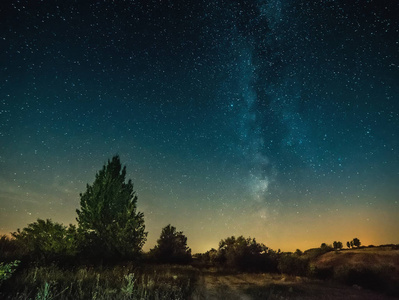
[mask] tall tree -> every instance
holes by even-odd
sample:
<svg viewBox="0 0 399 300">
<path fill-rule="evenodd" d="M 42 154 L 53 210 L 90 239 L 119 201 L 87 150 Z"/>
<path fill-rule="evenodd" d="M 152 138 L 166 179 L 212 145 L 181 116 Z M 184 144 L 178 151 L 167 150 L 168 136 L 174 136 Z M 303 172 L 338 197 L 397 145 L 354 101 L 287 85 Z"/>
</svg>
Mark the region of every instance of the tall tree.
<svg viewBox="0 0 399 300">
<path fill-rule="evenodd" d="M 137 199 L 131 180 L 125 181 L 126 175 L 126 167 L 122 167 L 119 156 L 114 156 L 96 175 L 94 183 L 91 185 L 87 184 L 86 192 L 80 194 L 80 210 L 77 210 L 78 218 L 79 230 L 83 235 L 83 241 L 84 249 L 98 255 L 117 257 L 132 258 L 140 252 L 146 240 L 147 232 L 145 232 L 144 217 L 143 213 L 136 211 Z"/>
<path fill-rule="evenodd" d="M 176 231 L 175 227 L 169 224 L 163 228 L 160 237 L 157 241 L 157 245 L 152 249 L 150 254 L 156 261 L 164 263 L 188 263 L 191 259 L 191 249 L 187 245 L 187 237 L 181 232 Z"/>
</svg>

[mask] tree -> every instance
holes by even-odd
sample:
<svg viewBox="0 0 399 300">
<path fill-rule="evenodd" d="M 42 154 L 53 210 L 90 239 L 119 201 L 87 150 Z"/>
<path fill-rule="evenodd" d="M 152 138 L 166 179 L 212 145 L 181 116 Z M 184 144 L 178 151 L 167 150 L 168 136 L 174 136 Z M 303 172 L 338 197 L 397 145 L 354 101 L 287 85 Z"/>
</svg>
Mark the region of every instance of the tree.
<svg viewBox="0 0 399 300">
<path fill-rule="evenodd" d="M 46 261 L 59 259 L 75 255 L 77 251 L 76 228 L 73 224 L 68 227 L 58 223 L 53 222 L 49 219 L 45 220 L 39 219 L 37 221 L 30 224 L 21 231 L 19 228 L 13 235 L 21 249 L 34 259 Z"/>
<path fill-rule="evenodd" d="M 333 243 L 333 248 L 336 250 L 338 250 L 343 248 L 342 242 L 338 241 L 339 242 L 335 241 Z"/>
<path fill-rule="evenodd" d="M 0 258 L 3 260 L 7 259 L 8 260 L 15 259 L 19 259 L 22 254 L 21 251 L 20 247 L 18 247 L 18 244 L 15 238 L 5 235 L 0 235 Z"/>
<path fill-rule="evenodd" d="M 94 183 L 91 185 L 87 184 L 86 192 L 80 194 L 80 210 L 77 210 L 78 217 L 79 231 L 83 235 L 82 244 L 84 251 L 88 252 L 92 255 L 97 255 L 105 257 L 132 258 L 139 254 L 146 240 L 147 232 L 145 232 L 144 217 L 143 213 L 136 211 L 137 198 L 131 180 L 125 183 L 126 171 L 126 167 L 121 165 L 119 156 L 114 156 L 96 175 Z"/>
<path fill-rule="evenodd" d="M 348 240 L 346 244 L 348 249 L 349 247 L 350 249 L 351 245 L 349 241 Z"/>
<path fill-rule="evenodd" d="M 169 224 L 163 228 L 160 237 L 157 241 L 157 245 L 150 251 L 150 256 L 158 262 L 165 263 L 187 263 L 191 261 L 191 249 L 187 245 L 187 237 L 181 232 L 176 231 L 175 227 Z"/>
<path fill-rule="evenodd" d="M 274 271 L 277 267 L 277 263 L 274 258 L 274 252 L 270 250 L 263 244 L 259 243 L 258 244 L 254 238 L 245 238 L 242 236 L 236 237 L 232 236 L 220 241 L 219 245 L 217 261 L 230 267 L 242 270 L 257 270 Z"/>
<path fill-rule="evenodd" d="M 354 238 L 353 241 L 353 246 L 360 247 L 361 243 L 359 239 L 358 238 Z"/>
<path fill-rule="evenodd" d="M 350 246 L 352 249 L 354 245 L 353 241 L 354 240 L 350 241 Z"/>
</svg>

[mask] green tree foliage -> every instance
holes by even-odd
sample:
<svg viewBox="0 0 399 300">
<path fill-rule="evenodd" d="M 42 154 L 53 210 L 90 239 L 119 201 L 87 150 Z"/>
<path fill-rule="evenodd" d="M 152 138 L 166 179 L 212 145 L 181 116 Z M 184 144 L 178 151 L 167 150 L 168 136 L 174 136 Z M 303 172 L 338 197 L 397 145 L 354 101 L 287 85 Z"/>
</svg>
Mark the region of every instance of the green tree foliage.
<svg viewBox="0 0 399 300">
<path fill-rule="evenodd" d="M 25 251 L 31 258 L 42 261 L 56 260 L 61 258 L 75 255 L 77 250 L 76 228 L 73 224 L 68 227 L 61 224 L 54 222 L 49 219 L 45 220 L 39 219 L 37 221 L 30 224 L 22 230 L 19 229 L 11 235 L 14 236 L 19 247 Z"/>
<path fill-rule="evenodd" d="M 131 180 L 125 183 L 126 171 L 126 167 L 122 167 L 119 156 L 114 156 L 96 175 L 93 185 L 88 184 L 85 192 L 80 195 L 80 210 L 77 210 L 78 217 L 79 231 L 83 236 L 82 241 L 83 249 L 91 255 L 122 258 L 134 258 L 139 254 L 146 240 L 147 232 L 145 232 L 144 217 L 143 213 L 136 211 L 137 200 Z"/>
<path fill-rule="evenodd" d="M 232 236 L 220 241 L 219 245 L 217 261 L 229 267 L 241 270 L 258 270 L 273 271 L 276 269 L 277 263 L 273 256 L 275 252 L 269 249 L 263 244 L 259 243 L 258 244 L 254 238 L 245 238 L 242 236 L 236 237 Z"/>
<path fill-rule="evenodd" d="M 0 262 L 0 288 L 3 282 L 4 281 L 10 278 L 20 263 L 20 261 L 16 260 L 9 263 L 6 263 Z"/>
<path fill-rule="evenodd" d="M 157 241 L 157 245 L 150 251 L 150 255 L 155 261 L 163 263 L 187 263 L 191 261 L 191 249 L 187 245 L 187 237 L 181 232 L 176 231 L 175 227 L 169 224 L 163 228 L 160 237 Z"/>
</svg>

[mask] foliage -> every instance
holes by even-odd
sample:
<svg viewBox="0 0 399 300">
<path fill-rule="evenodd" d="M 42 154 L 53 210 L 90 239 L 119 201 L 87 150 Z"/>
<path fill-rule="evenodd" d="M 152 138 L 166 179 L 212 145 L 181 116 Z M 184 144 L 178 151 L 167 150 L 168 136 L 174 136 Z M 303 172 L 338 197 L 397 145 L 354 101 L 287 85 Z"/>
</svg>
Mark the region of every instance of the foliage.
<svg viewBox="0 0 399 300">
<path fill-rule="evenodd" d="M 37 219 L 37 221 L 30 224 L 21 231 L 20 229 L 12 234 L 15 238 L 18 245 L 25 250 L 28 255 L 33 259 L 44 261 L 49 261 L 75 255 L 77 250 L 77 245 L 76 228 L 73 224 L 67 227 L 59 223 L 54 222 L 49 219 L 45 220 Z"/>
<path fill-rule="evenodd" d="M 303 253 L 300 249 L 296 249 L 296 250 L 294 254 L 298 256 L 304 255 L 303 254 Z"/>
<path fill-rule="evenodd" d="M 220 241 L 219 245 L 218 254 L 216 258 L 217 262 L 229 267 L 241 270 L 275 271 L 277 263 L 275 259 L 275 252 L 269 249 L 263 244 L 259 243 L 258 244 L 254 238 L 245 238 L 242 236 L 236 237 L 232 236 Z"/>
<path fill-rule="evenodd" d="M 346 244 L 348 248 L 353 248 L 355 246 L 359 248 L 361 244 L 360 240 L 358 238 L 354 238 L 352 241 L 348 241 Z"/>
<path fill-rule="evenodd" d="M 14 237 L 10 237 L 6 235 L 0 235 L 0 258 L 3 260 L 13 260 L 21 258 L 22 254 L 23 254 Z"/>
<path fill-rule="evenodd" d="M 116 265 L 112 267 L 106 268 L 80 267 L 76 269 L 62 269 L 54 265 L 45 267 L 32 267 L 19 272 L 6 282 L 0 292 L 0 299 L 90 299 L 190 299 L 199 277 L 199 271 L 189 266 L 155 266 L 139 267 L 129 264 L 127 265 Z"/>
<path fill-rule="evenodd" d="M 187 263 L 191 261 L 191 249 L 187 245 L 187 237 L 181 232 L 176 231 L 175 227 L 169 224 L 163 228 L 160 237 L 157 241 L 157 245 L 150 251 L 150 255 L 155 261 L 163 263 Z"/>
<path fill-rule="evenodd" d="M 305 276 L 308 274 L 309 268 L 309 260 L 305 258 L 303 258 L 296 254 L 286 253 L 284 253 L 280 255 L 278 263 L 278 270 L 282 273 L 293 275 Z"/>
<path fill-rule="evenodd" d="M 361 243 L 359 239 L 358 238 L 354 238 L 353 241 L 353 245 L 357 247 L 360 247 Z"/>
<path fill-rule="evenodd" d="M 309 274 L 309 276 L 314 278 L 323 280 L 330 279 L 333 277 L 334 272 L 334 268 L 330 266 L 331 267 L 318 267 L 310 264 L 308 276 Z"/>
<path fill-rule="evenodd" d="M 9 263 L 5 263 L 1 262 L 0 265 L 0 287 L 2 283 L 2 282 L 10 278 L 20 263 L 20 261 L 16 260 L 14 261 Z"/>
<path fill-rule="evenodd" d="M 333 243 L 333 247 L 335 250 L 339 250 L 343 248 L 343 246 L 342 242 L 338 241 L 339 242 L 335 241 Z"/>
<path fill-rule="evenodd" d="M 133 189 L 133 185 L 131 181 L 125 182 L 126 172 L 126 167 L 122 167 L 118 156 L 114 156 L 96 175 L 94 183 L 86 186 L 86 192 L 80 195 L 80 210 L 77 209 L 79 229 L 83 236 L 83 249 L 93 255 L 93 254 L 107 257 L 116 257 L 133 258 L 140 252 L 146 240 L 147 233 L 145 232 L 144 217 L 143 213 L 136 211 L 137 197 Z"/>
<path fill-rule="evenodd" d="M 331 245 L 329 245 L 325 244 L 327 243 L 322 243 L 320 247 L 320 249 L 324 252 L 328 252 L 334 249 L 333 248 Z"/>
<path fill-rule="evenodd" d="M 218 255 L 218 251 L 215 249 L 213 248 L 202 254 L 196 254 L 195 256 L 199 261 L 201 263 L 207 265 L 214 265 L 217 263 Z"/>
<path fill-rule="evenodd" d="M 391 266 L 347 266 L 343 265 L 336 268 L 334 274 L 334 279 L 342 283 L 349 285 L 357 285 L 368 289 L 377 290 L 383 290 L 388 291 L 391 293 L 399 293 L 397 282 L 395 282 L 391 276 L 395 269 Z"/>
</svg>

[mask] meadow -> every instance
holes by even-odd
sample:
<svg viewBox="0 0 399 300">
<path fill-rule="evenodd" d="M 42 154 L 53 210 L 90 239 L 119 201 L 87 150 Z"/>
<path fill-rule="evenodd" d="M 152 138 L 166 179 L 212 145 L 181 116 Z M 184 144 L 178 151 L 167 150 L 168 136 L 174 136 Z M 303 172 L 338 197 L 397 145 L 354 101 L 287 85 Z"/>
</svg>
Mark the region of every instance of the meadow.
<svg viewBox="0 0 399 300">
<path fill-rule="evenodd" d="M 63 268 L 55 265 L 47 266 L 33 266 L 16 271 L 11 278 L 5 281 L 0 288 L 0 299 L 112 299 L 189 299 L 196 285 L 199 275 L 199 271 L 193 267 L 187 266 L 156 265 L 136 266 L 129 263 L 110 266 L 94 267 L 96 266 L 73 267 Z"/>
</svg>

